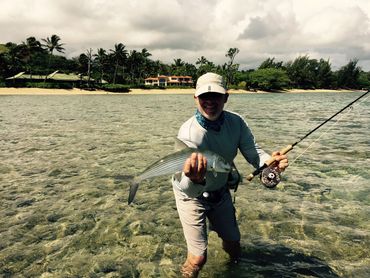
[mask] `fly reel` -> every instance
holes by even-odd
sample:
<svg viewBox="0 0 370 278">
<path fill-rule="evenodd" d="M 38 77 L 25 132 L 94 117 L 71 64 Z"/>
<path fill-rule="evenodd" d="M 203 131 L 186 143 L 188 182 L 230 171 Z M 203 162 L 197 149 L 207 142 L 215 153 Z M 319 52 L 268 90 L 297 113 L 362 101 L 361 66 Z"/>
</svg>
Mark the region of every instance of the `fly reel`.
<svg viewBox="0 0 370 278">
<path fill-rule="evenodd" d="M 274 166 L 270 167 L 266 167 L 266 168 L 262 170 L 260 177 L 262 184 L 268 188 L 273 188 L 281 181 L 281 177 L 279 168 L 277 166 Z"/>
</svg>

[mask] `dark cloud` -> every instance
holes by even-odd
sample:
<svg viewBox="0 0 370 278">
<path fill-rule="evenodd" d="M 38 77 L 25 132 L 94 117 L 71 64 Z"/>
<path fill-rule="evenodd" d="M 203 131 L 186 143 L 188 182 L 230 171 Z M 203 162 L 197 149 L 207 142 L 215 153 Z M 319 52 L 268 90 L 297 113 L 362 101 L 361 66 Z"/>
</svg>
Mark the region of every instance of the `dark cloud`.
<svg viewBox="0 0 370 278">
<path fill-rule="evenodd" d="M 57 33 L 65 45 L 67 57 L 74 57 L 90 48 L 94 50 L 101 47 L 108 50 L 114 47 L 115 43 L 124 43 L 129 50 L 146 48 L 153 54 L 152 58 L 171 62 L 175 56 L 194 63 L 201 55 L 216 63 L 224 63 L 227 50 L 231 47 L 238 47 L 240 51 L 236 62 L 247 68 L 257 65 L 267 58 L 272 57 L 284 61 L 288 61 L 300 55 L 309 55 L 316 58 L 331 59 L 333 65 L 340 66 L 351 58 L 358 58 L 365 69 L 370 69 L 370 63 L 362 62 L 370 59 L 370 6 L 367 0 L 346 1 L 342 0 L 329 0 L 313 3 L 308 0 L 293 1 L 289 0 L 268 0 L 264 1 L 250 0 L 144 0 L 140 1 L 128 0 L 123 1 L 113 0 L 109 1 L 97 0 L 65 0 L 61 1 L 39 0 L 2 0 L 0 11 L 0 43 L 13 42 L 20 43 L 30 36 L 42 39 Z"/>
<path fill-rule="evenodd" d="M 185 50 L 192 50 L 196 51 L 202 49 L 204 49 L 205 43 L 204 41 L 195 34 L 191 33 L 173 33 L 171 34 L 166 34 L 155 40 L 151 43 L 151 47 L 156 50 L 161 49 L 172 49 L 176 50 L 180 49 Z"/>
<path fill-rule="evenodd" d="M 281 36 L 281 34 L 291 35 L 295 33 L 298 29 L 298 23 L 292 15 L 285 17 L 281 16 L 278 12 L 273 12 L 275 13 L 270 13 L 262 17 L 262 16 L 251 17 L 249 24 L 246 27 L 243 32 L 239 35 L 238 39 L 243 39 L 258 40 L 269 39 Z"/>
<path fill-rule="evenodd" d="M 246 29 L 244 31 L 239 37 L 241 39 L 260 39 L 268 37 L 274 36 L 284 30 L 279 26 L 271 24 L 266 23 L 261 17 L 254 17 L 256 18 L 252 18 L 250 23 Z"/>
</svg>

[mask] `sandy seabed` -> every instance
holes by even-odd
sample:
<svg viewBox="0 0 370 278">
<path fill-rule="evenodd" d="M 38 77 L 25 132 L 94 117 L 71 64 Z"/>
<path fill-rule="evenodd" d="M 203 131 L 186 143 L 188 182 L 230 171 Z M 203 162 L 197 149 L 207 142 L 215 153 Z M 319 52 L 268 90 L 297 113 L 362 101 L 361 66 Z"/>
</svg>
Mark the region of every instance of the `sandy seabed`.
<svg viewBox="0 0 370 278">
<path fill-rule="evenodd" d="M 116 95 L 120 93 L 115 93 L 99 90 L 92 91 L 77 89 L 78 88 L 70 89 L 54 89 L 32 88 L 13 88 L 0 88 L 0 95 L 99 95 L 114 94 Z M 170 89 L 131 89 L 129 93 L 121 93 L 123 95 L 128 94 L 130 95 L 137 94 L 194 94 L 194 88 L 188 89 L 168 88 Z M 273 93 L 311 93 L 334 92 L 342 93 L 348 92 L 352 92 L 355 90 L 336 90 L 322 89 L 312 90 L 294 89 L 275 92 Z M 228 93 L 235 94 L 253 94 L 268 93 L 270 92 L 260 91 L 236 90 L 232 89 Z"/>
<path fill-rule="evenodd" d="M 176 208 L 169 175 L 142 182 L 133 205 L 127 206 L 128 191 L 132 178 L 158 159 L 172 152 L 179 126 L 195 112 L 191 88 L 188 95 L 98 95 L 87 97 L 76 94 L 49 96 L 13 95 L 0 95 L 0 277 L 179 277 L 180 266 L 186 257 L 186 245 Z M 332 134 L 321 138 L 305 156 L 290 165 L 276 190 L 265 189 L 255 178 L 252 183 L 243 182 L 238 189 L 235 206 L 242 236 L 243 255 L 239 265 L 232 268 L 215 232 L 209 233 L 208 262 L 200 274 L 204 277 L 370 277 L 370 219 L 368 215 L 370 210 L 369 171 L 365 166 L 369 163 L 368 140 L 369 101 L 358 106 L 332 130 Z M 259 94 L 234 95 L 227 108 L 251 120 L 256 138 L 267 151 L 283 146 L 316 125 L 353 98 L 352 93 L 284 94 Z M 252 169 L 240 154 L 236 160 L 240 173 L 249 174 Z M 295 147 L 291 161 L 302 153 L 311 142 L 307 142 Z M 31 93 L 45 91 L 38 89 L 28 89 Z M 54 94 L 64 90 L 49 90 Z"/>
</svg>

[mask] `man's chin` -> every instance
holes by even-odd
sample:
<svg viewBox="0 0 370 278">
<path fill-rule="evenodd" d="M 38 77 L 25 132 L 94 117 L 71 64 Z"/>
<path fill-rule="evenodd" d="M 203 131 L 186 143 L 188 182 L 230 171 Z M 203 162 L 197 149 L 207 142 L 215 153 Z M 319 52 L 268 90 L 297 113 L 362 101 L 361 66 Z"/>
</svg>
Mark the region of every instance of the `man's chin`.
<svg viewBox="0 0 370 278">
<path fill-rule="evenodd" d="M 214 121 L 218 119 L 219 115 L 215 114 L 216 113 L 212 113 L 208 114 L 207 112 L 206 117 L 207 119 L 211 121 Z"/>
</svg>

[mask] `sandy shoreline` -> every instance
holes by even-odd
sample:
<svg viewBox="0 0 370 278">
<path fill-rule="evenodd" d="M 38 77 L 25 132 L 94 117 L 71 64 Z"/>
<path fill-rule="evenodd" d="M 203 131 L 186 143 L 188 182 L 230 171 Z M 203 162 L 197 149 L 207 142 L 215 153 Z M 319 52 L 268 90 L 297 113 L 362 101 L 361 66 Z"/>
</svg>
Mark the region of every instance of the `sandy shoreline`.
<svg viewBox="0 0 370 278">
<path fill-rule="evenodd" d="M 53 89 L 31 88 L 0 88 L 0 95 L 105 95 L 109 94 L 120 95 L 134 95 L 157 94 L 193 94 L 195 89 L 184 89 L 172 88 L 163 90 L 159 89 L 152 89 L 148 90 L 140 89 L 131 89 L 129 93 L 116 93 L 108 92 L 100 90 L 93 91 L 81 90 L 76 88 L 68 90 L 66 89 Z M 279 92 L 277 93 L 313 93 L 330 92 L 343 93 L 357 91 L 355 90 L 334 90 L 324 89 L 312 90 L 292 89 Z M 245 90 L 229 90 L 229 93 L 234 94 L 253 94 L 270 93 L 263 91 L 258 91 L 254 92 Z"/>
</svg>

